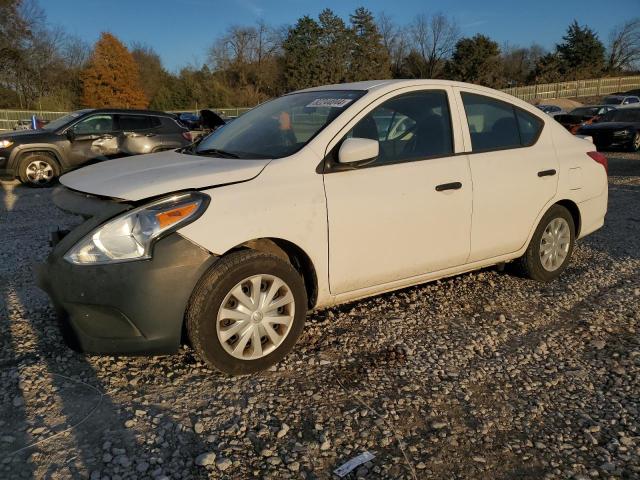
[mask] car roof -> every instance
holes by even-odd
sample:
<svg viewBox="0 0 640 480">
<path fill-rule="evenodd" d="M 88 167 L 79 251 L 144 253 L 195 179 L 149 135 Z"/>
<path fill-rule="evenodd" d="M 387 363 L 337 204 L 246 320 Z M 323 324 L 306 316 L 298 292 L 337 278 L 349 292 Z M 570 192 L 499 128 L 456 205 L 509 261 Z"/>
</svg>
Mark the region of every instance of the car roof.
<svg viewBox="0 0 640 480">
<path fill-rule="evenodd" d="M 389 79 L 385 80 L 375 80 L 318 86 L 299 90 L 291 93 L 295 93 L 332 90 L 347 90 L 366 91 L 370 92 L 380 90 L 393 90 L 397 88 L 416 86 L 455 86 L 480 90 L 484 90 L 495 94 L 496 92 L 503 93 L 496 90 L 474 84 L 448 80 L 424 79 Z"/>
<path fill-rule="evenodd" d="M 465 88 L 477 91 L 477 93 L 484 93 L 500 97 L 509 102 L 518 104 L 539 111 L 536 107 L 530 104 L 504 92 L 475 84 L 449 80 L 423 79 L 389 79 L 387 80 L 374 80 L 348 83 L 325 85 L 303 89 L 288 93 L 291 94 L 316 91 L 341 90 L 366 91 L 367 93 L 376 92 L 383 94 L 405 87 L 454 87 Z"/>
<path fill-rule="evenodd" d="M 119 114 L 139 114 L 157 116 L 163 116 L 172 117 L 173 114 L 161 111 L 150 110 L 140 109 L 133 109 L 111 108 L 98 108 L 94 109 L 87 109 L 81 111 L 88 113 L 112 113 Z"/>
</svg>

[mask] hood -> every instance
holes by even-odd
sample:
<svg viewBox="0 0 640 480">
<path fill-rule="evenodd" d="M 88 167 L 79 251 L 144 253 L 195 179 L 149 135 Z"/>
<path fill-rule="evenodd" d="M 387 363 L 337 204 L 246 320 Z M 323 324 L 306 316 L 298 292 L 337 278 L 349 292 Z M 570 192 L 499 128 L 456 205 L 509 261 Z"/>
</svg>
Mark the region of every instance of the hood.
<svg viewBox="0 0 640 480">
<path fill-rule="evenodd" d="M 12 130 L 0 133 L 0 138 L 15 138 L 20 137 L 20 140 L 26 140 L 31 137 L 36 138 L 48 135 L 52 133 L 51 131 L 40 129 L 36 130 Z"/>
<path fill-rule="evenodd" d="M 586 125 L 582 128 L 585 130 L 593 130 L 591 131 L 600 130 L 604 131 L 613 130 L 621 130 L 627 128 L 635 128 L 639 124 L 632 122 L 600 122 L 602 123 L 597 123 L 589 125 Z"/>
<path fill-rule="evenodd" d="M 65 186 L 74 190 L 95 195 L 112 197 L 125 200 L 134 201 L 182 190 L 204 188 L 250 180 L 258 175 L 271 160 L 266 159 L 254 160 L 214 158 L 185 154 L 174 151 L 165 151 L 160 153 L 141 155 L 106 161 L 79 169 L 62 176 L 59 181 Z"/>
</svg>

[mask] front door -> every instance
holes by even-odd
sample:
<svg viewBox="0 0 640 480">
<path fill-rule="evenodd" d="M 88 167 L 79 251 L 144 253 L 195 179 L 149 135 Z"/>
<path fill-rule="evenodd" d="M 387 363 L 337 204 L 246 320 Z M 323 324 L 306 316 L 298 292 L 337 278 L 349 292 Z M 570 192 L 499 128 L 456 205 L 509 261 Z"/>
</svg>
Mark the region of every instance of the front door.
<svg viewBox="0 0 640 480">
<path fill-rule="evenodd" d="M 72 128 L 72 134 L 69 148 L 71 163 L 74 165 L 79 165 L 92 160 L 103 160 L 114 157 L 118 154 L 118 129 L 115 120 L 114 115 L 101 113 L 92 115 L 75 124 Z"/>
<path fill-rule="evenodd" d="M 468 257 L 471 220 L 472 189 L 467 155 L 455 155 L 449 90 L 433 89 L 400 94 L 374 106 L 343 138 L 355 137 L 379 140 L 379 156 L 374 162 L 351 170 L 325 170 L 324 180 L 328 212 L 329 238 L 329 277 L 331 293 L 339 294 L 384 284 L 463 264 Z M 341 142 L 328 155 L 336 156 Z"/>
</svg>

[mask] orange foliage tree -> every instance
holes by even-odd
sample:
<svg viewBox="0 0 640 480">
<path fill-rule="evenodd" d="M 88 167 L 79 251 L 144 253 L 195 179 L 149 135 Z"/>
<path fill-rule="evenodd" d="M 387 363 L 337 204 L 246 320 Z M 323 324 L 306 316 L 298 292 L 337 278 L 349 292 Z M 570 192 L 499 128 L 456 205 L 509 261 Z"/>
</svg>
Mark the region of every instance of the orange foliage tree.
<svg viewBox="0 0 640 480">
<path fill-rule="evenodd" d="M 85 106 L 95 108 L 109 107 L 114 108 L 144 108 L 148 107 L 148 101 L 141 87 L 138 67 L 131 54 L 123 44 L 112 34 L 104 32 L 96 43 L 87 68 L 81 73 L 82 89 L 82 101 Z"/>
</svg>

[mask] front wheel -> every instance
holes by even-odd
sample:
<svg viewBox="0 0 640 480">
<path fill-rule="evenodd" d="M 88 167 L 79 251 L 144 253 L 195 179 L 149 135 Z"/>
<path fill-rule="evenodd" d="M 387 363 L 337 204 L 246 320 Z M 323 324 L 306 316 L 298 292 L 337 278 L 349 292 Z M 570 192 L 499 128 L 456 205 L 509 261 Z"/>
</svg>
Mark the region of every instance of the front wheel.
<svg viewBox="0 0 640 480">
<path fill-rule="evenodd" d="M 572 216 L 566 208 L 560 205 L 554 205 L 543 216 L 535 232 L 525 253 L 517 262 L 520 271 L 526 276 L 538 281 L 548 282 L 556 278 L 564 271 L 567 266 L 574 248 L 575 238 L 575 224 Z"/>
<path fill-rule="evenodd" d="M 27 154 L 20 162 L 19 171 L 19 178 L 22 183 L 32 187 L 48 187 L 52 185 L 60 173 L 58 165 L 56 161 L 50 154 L 41 152 Z"/>
<path fill-rule="evenodd" d="M 186 325 L 189 338 L 195 351 L 209 366 L 228 374 L 236 375 L 247 374 L 266 369 L 279 361 L 291 350 L 301 333 L 304 325 L 307 307 L 307 296 L 302 277 L 289 263 L 275 256 L 251 250 L 243 250 L 222 257 L 201 279 L 194 291 L 186 315 Z"/>
</svg>

